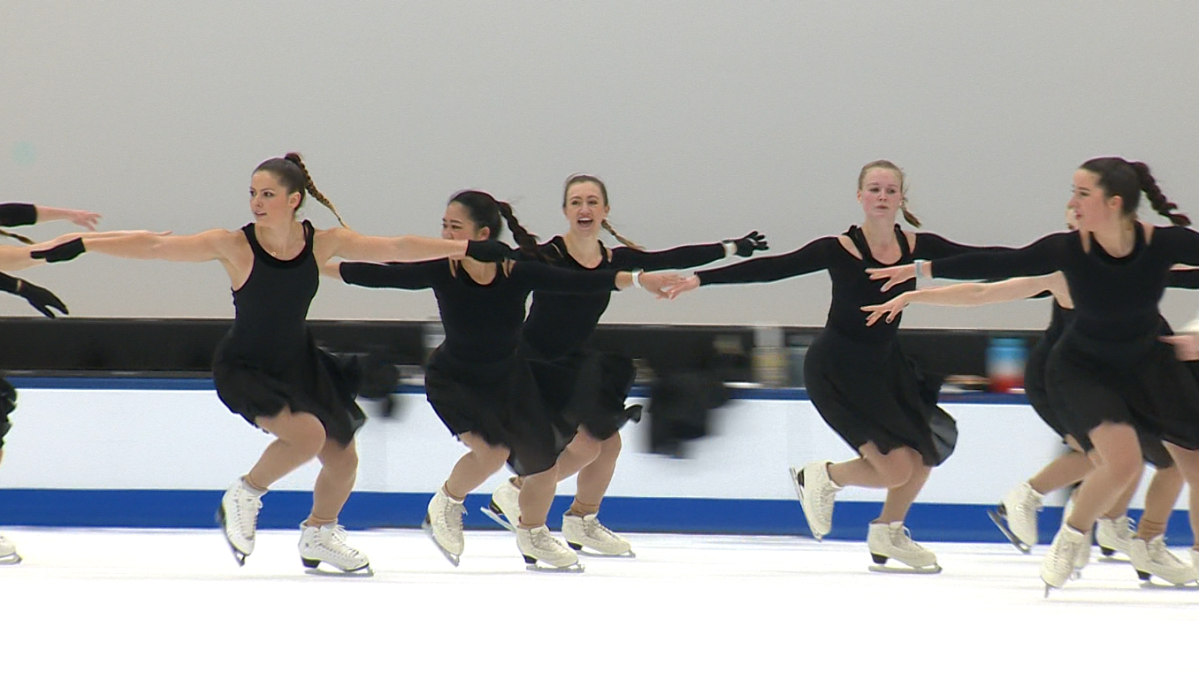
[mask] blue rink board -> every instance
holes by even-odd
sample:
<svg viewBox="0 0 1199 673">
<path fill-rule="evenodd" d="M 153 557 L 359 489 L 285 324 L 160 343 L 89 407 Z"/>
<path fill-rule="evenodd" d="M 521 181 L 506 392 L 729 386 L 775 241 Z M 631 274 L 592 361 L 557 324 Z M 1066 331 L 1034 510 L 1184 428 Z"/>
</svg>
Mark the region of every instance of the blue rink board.
<svg viewBox="0 0 1199 673">
<path fill-rule="evenodd" d="M 222 494 L 218 491 L 166 490 L 1 489 L 0 494 L 0 526 L 183 528 L 216 528 L 214 514 Z M 628 532 L 651 532 L 768 535 L 808 535 L 798 501 L 678 498 L 608 497 L 603 502 L 603 522 L 614 530 Z M 914 503 L 905 524 L 920 541 L 967 542 L 1001 542 L 1005 540 L 986 515 L 987 505 Z M 355 492 L 341 514 L 340 523 L 351 529 L 419 527 L 432 494 Z M 265 497 L 259 521 L 260 528 L 295 529 L 311 508 L 311 493 L 295 491 L 275 491 Z M 881 509 L 880 503 L 846 502 L 837 504 L 830 539 L 863 540 L 869 523 Z M 468 495 L 466 527 L 477 529 L 499 528 L 478 510 L 488 503 L 489 494 Z M 1185 511 L 1175 511 L 1169 523 L 1171 545 L 1191 545 L 1193 540 Z M 1061 522 L 1061 507 L 1046 507 L 1040 518 L 1041 543 L 1048 543 Z M 568 495 L 556 497 L 549 519 L 552 528 L 556 528 L 571 499 Z M 1129 515 L 1137 518 L 1141 512 L 1134 510 Z"/>
</svg>

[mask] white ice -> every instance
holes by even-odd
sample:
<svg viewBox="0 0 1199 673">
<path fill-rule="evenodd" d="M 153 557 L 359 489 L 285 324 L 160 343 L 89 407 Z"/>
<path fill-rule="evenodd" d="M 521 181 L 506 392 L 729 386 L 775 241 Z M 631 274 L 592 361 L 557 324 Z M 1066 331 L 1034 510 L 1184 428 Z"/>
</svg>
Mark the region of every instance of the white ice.
<svg viewBox="0 0 1199 673">
<path fill-rule="evenodd" d="M 21 565 L 0 566 L 0 671 L 238 671 L 585 671 L 840 671 L 1043 670 L 1053 664 L 1076 670 L 1102 665 L 1110 670 L 1194 661 L 1191 642 L 1199 625 L 1199 591 L 1143 587 L 1127 563 L 1094 559 L 1081 578 L 1046 598 L 1037 573 L 1044 546 L 1027 556 L 1004 544 L 931 544 L 945 570 L 940 576 L 869 573 L 865 542 L 823 542 L 787 537 L 631 535 L 637 559 L 584 558 L 584 574 L 527 572 L 509 533 L 468 531 L 461 567 L 451 567 L 419 530 L 351 532 L 349 540 L 372 557 L 374 577 L 314 576 L 303 572 L 295 547 L 299 531 L 261 531 L 255 553 L 238 569 L 217 530 L 83 530 L 15 528 L 4 531 L 26 559 Z"/>
</svg>

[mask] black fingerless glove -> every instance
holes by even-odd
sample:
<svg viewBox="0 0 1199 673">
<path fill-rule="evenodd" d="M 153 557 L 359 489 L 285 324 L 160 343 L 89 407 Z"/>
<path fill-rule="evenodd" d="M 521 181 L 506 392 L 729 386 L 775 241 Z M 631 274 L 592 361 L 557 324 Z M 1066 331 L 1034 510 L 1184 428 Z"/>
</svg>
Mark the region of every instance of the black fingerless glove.
<svg viewBox="0 0 1199 673">
<path fill-rule="evenodd" d="M 87 251 L 81 238 L 76 238 L 49 249 L 45 250 L 31 252 L 31 257 L 35 259 L 44 259 L 50 263 L 68 261 L 73 259 Z"/>
<path fill-rule="evenodd" d="M 61 299 L 48 289 L 8 275 L 0 272 L 0 290 L 24 297 L 35 309 L 51 319 L 56 317 L 50 309 L 56 309 L 64 315 L 70 313 Z"/>
<path fill-rule="evenodd" d="M 735 245 L 735 254 L 742 257 L 750 257 L 756 251 L 763 251 L 769 248 L 766 237 L 755 230 L 743 237 L 736 239 L 728 239 L 722 243 Z"/>
<path fill-rule="evenodd" d="M 500 262 L 510 259 L 516 259 L 520 256 L 518 251 L 497 240 L 489 239 L 485 240 L 472 240 L 468 242 L 466 255 L 476 260 L 484 262 Z"/>
</svg>

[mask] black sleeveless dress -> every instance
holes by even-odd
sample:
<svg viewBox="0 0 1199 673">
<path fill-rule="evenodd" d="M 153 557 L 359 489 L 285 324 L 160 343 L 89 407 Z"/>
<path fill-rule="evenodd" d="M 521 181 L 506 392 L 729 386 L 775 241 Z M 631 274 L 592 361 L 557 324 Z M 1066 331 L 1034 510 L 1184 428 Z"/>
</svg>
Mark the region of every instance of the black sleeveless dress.
<svg viewBox="0 0 1199 673">
<path fill-rule="evenodd" d="M 1029 352 L 1024 377 L 1024 384 L 1026 395 L 1031 405 L 1041 419 L 1063 438 L 1069 434 L 1061 417 L 1050 398 L 1045 378 L 1050 352 L 1072 322 L 1074 310 L 1063 307 L 1054 300 L 1053 304 L 1051 322 L 1039 340 Z M 1170 468 L 1175 463 L 1159 438 L 1137 427 L 1137 434 L 1144 460 L 1157 468 Z M 1167 322 L 1162 319 L 1162 334 L 1172 333 Z"/>
<path fill-rule="evenodd" d="M 626 401 L 633 385 L 636 373 L 632 358 L 624 354 L 597 350 L 585 346 L 610 303 L 610 293 L 572 294 L 540 290 L 533 293 L 531 307 L 522 329 L 532 371 L 551 411 L 560 416 L 571 426 L 582 427 L 592 436 L 602 441 L 614 436 L 627 421 L 640 418 L 641 405 L 627 406 Z M 558 235 L 540 246 L 537 261 L 565 269 L 583 272 L 601 270 L 656 270 L 689 268 L 709 263 L 725 256 L 724 247 L 720 243 L 683 246 L 661 251 L 644 251 L 624 246 L 608 250 L 600 243 L 601 261 L 594 269 L 584 266 L 571 256 L 562 237 Z"/>
<path fill-rule="evenodd" d="M 1075 305 L 1074 319 L 1050 352 L 1046 367 L 1046 388 L 1066 430 L 1086 449 L 1092 448 L 1088 433 L 1103 423 L 1128 424 L 1188 450 L 1199 450 L 1199 382 L 1190 368 L 1177 360 L 1172 347 L 1160 341 L 1161 321 L 1158 306 L 1174 264 L 1199 265 L 1199 233 L 1180 227 L 1156 227 L 1150 241 L 1139 222 L 1134 231 L 1134 248 L 1127 257 L 1112 257 L 1094 240 L 1085 248 L 1080 232 L 1050 234 L 1023 248 L 994 250 L 961 255 L 934 263 L 933 270 L 937 277 L 964 279 L 1036 276 L 1063 271 Z"/>
<path fill-rule="evenodd" d="M 844 248 L 837 237 L 824 237 L 786 255 L 758 258 L 716 270 L 696 272 L 701 284 L 767 282 L 827 269 L 832 281 L 832 298 L 825 327 L 810 347 L 805 358 L 805 384 L 813 404 L 824 420 L 855 451 L 870 441 L 884 454 L 905 445 L 917 451 L 927 466 L 941 465 L 953 451 L 957 437 L 956 421 L 936 404 L 941 382 L 922 374 L 915 362 L 904 354 L 897 338 L 900 319 L 866 326 L 861 306 L 882 303 L 916 286 L 913 279 L 882 292 L 882 281 L 871 281 L 865 269 L 911 263 L 912 259 L 940 259 L 980 248 L 962 245 L 930 233 L 917 232 L 915 250 L 910 249 L 906 236 L 897 224 L 893 230 L 902 255 L 894 264 L 882 264 L 873 258 L 861 229 L 854 225 L 846 233 L 862 258 L 853 255 Z"/>
<path fill-rule="evenodd" d="M 0 205 L 0 228 L 30 225 L 37 222 L 37 213 L 35 204 L 21 203 L 6 203 Z M 3 438 L 11 428 L 10 415 L 16 408 L 17 390 L 5 379 L 0 376 L 0 448 L 3 448 Z"/>
<path fill-rule="evenodd" d="M 497 266 L 493 282 L 480 285 L 463 269 L 443 259 L 429 262 L 381 264 L 344 262 L 339 266 L 342 279 L 348 284 L 380 288 L 434 290 L 446 340 L 432 353 L 426 365 L 426 397 L 446 428 L 457 437 L 473 432 L 490 445 L 509 449 L 508 464 L 517 475 L 525 476 L 540 473 L 552 467 L 578 428 L 549 409 L 533 375 L 521 333 L 527 299 L 537 289 L 587 294 L 614 292 L 616 271 L 573 272 L 526 260 Z"/>
<path fill-rule="evenodd" d="M 286 408 L 315 415 L 324 427 L 328 438 L 347 446 L 367 418 L 356 402 L 355 377 L 347 366 L 317 345 L 306 323 L 308 308 L 318 288 L 319 274 L 313 251 L 314 228 L 304 220 L 305 248 L 292 260 L 279 260 L 267 253 L 257 241 L 253 224 L 246 225 L 242 230 L 253 252 L 254 261 L 251 273 L 241 288 L 233 291 L 235 317 L 233 326 L 217 347 L 213 364 L 213 377 L 218 396 L 227 407 L 254 425 L 257 418 L 274 416 Z"/>
</svg>

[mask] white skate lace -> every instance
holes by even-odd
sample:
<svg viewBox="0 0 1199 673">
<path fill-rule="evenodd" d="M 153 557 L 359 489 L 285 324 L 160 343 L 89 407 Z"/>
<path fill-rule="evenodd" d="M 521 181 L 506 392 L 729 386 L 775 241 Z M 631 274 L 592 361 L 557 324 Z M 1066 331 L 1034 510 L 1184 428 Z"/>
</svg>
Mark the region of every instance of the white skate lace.
<svg viewBox="0 0 1199 673">
<path fill-rule="evenodd" d="M 543 551 L 555 553 L 561 553 L 563 546 L 556 538 L 549 534 L 548 529 L 543 527 L 531 531 L 531 537 L 534 548 Z"/>
<path fill-rule="evenodd" d="M 903 527 L 892 531 L 892 544 L 897 548 L 908 551 L 925 551 L 922 546 L 912 540 L 909 528 Z"/>
<path fill-rule="evenodd" d="M 1164 536 L 1159 536 L 1148 542 L 1148 554 L 1151 562 L 1161 566 L 1181 568 L 1186 565 L 1176 556 L 1170 552 L 1166 546 Z"/>
<path fill-rule="evenodd" d="M 245 538 L 253 538 L 255 534 L 257 517 L 262 505 L 261 499 L 241 488 L 235 499 L 236 507 L 235 517 L 239 531 Z"/>
<path fill-rule="evenodd" d="M 343 526 L 338 525 L 330 532 L 329 541 L 321 546 L 346 560 L 356 560 L 360 554 L 359 551 L 348 545 L 346 532 Z"/>
<path fill-rule="evenodd" d="M 446 528 L 456 531 L 461 531 L 462 527 L 462 518 L 466 511 L 464 502 L 457 502 L 447 497 L 445 506 L 442 512 L 442 522 Z"/>
<path fill-rule="evenodd" d="M 605 539 L 613 542 L 618 536 L 614 533 L 595 518 L 584 518 L 584 533 L 589 537 L 595 539 Z"/>
</svg>

